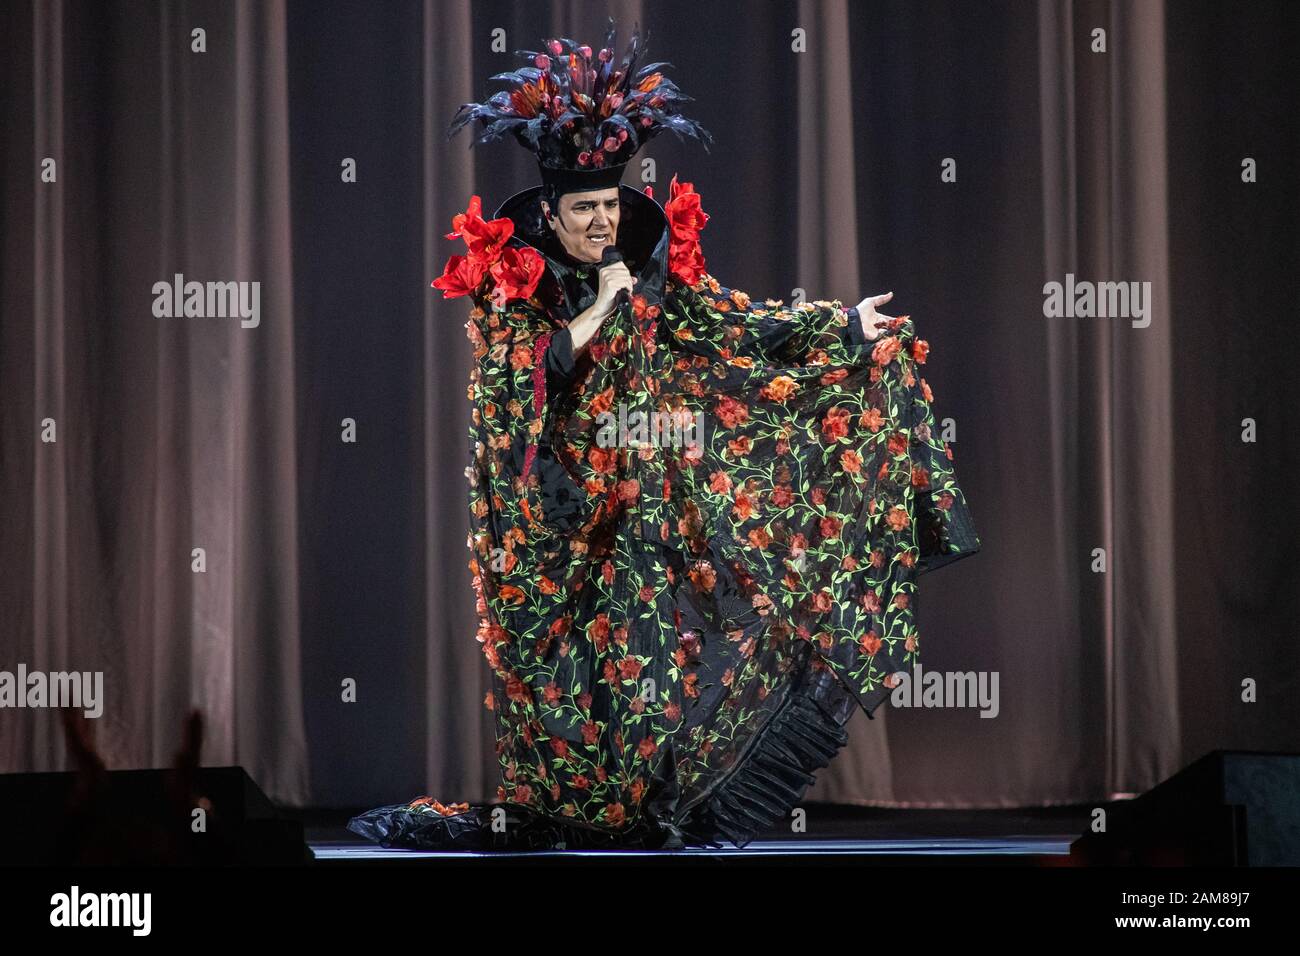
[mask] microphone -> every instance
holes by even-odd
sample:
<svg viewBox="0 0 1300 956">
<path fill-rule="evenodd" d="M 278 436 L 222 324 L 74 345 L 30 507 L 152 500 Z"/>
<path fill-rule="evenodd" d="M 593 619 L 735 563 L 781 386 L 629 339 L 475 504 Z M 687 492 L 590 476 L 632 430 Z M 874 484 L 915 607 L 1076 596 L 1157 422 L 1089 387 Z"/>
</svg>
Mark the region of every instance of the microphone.
<svg viewBox="0 0 1300 956">
<path fill-rule="evenodd" d="M 623 255 L 616 245 L 611 244 L 604 247 L 602 251 L 601 268 L 624 260 Z M 615 302 L 615 309 L 622 307 L 630 301 L 628 290 L 620 289 L 616 295 Z"/>
</svg>

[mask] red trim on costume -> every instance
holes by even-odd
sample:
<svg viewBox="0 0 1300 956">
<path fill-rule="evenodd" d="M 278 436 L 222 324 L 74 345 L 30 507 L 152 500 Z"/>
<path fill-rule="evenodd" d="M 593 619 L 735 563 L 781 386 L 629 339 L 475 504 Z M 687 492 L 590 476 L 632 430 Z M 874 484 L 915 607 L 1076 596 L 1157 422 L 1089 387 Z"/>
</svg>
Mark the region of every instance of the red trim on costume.
<svg viewBox="0 0 1300 956">
<path fill-rule="evenodd" d="M 546 371 L 544 358 L 554 332 L 546 332 L 534 342 L 532 378 L 534 393 L 533 398 L 534 414 L 540 417 L 545 406 L 546 396 Z M 526 451 L 522 477 L 526 482 L 536 455 L 538 438 L 534 437 Z"/>
</svg>

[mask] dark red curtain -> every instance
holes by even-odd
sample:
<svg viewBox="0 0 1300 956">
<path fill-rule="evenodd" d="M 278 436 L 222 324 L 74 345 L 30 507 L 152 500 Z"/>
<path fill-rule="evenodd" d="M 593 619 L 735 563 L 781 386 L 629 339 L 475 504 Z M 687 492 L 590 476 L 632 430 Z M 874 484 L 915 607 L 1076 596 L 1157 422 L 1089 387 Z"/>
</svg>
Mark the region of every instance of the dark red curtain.
<svg viewBox="0 0 1300 956">
<path fill-rule="evenodd" d="M 997 717 L 973 709 L 905 710 L 851 723 L 852 743 L 811 790 L 811 798 L 913 806 L 1045 805 L 1144 790 L 1213 747 L 1300 750 L 1295 631 L 1300 591 L 1295 495 L 1297 242 L 1295 66 L 1300 31 L 1288 3 L 1022 2 L 505 3 L 63 2 L 6 3 L 0 13 L 3 164 L 0 205 L 0 669 L 103 671 L 106 702 L 94 731 L 110 767 L 166 765 L 189 705 L 210 719 L 206 764 L 242 763 L 275 798 L 294 805 L 367 806 L 423 794 L 491 798 L 497 778 L 464 544 L 468 349 L 463 302 L 443 302 L 428 286 L 454 247 L 440 237 L 474 192 L 489 211 L 536 176 L 530 157 L 512 143 L 472 150 L 442 134 L 456 106 L 493 90 L 486 77 L 514 65 L 511 53 L 557 33 L 601 40 L 606 14 L 649 26 L 652 58 L 666 60 L 718 143 L 710 154 L 663 136 L 647 149 L 659 198 L 674 173 L 696 185 L 712 218 L 701 239 L 711 272 L 753 296 L 858 299 L 894 289 L 890 314 L 910 314 L 933 348 L 928 375 L 940 417 L 952 419 L 959 473 L 985 547 L 978 557 L 921 579 L 924 669 L 998 673 Z M 179 273 L 192 280 L 260 283 L 260 321 L 155 316 L 153 285 Z M 0 771 L 64 769 L 60 731 L 48 710 L 0 710 Z M 1076 281 L 1137 283 L 1151 292 L 1145 319 L 1045 315 L 1045 284 Z"/>
</svg>

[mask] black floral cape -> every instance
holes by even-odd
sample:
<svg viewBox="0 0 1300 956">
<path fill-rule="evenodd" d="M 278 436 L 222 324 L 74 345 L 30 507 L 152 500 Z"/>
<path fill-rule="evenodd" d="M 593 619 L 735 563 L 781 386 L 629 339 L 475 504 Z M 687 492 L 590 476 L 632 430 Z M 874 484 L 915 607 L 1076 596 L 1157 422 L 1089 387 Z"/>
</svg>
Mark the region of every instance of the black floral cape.
<svg viewBox="0 0 1300 956">
<path fill-rule="evenodd" d="M 915 617 L 918 576 L 981 548 L 947 443 L 937 435 L 931 390 L 922 375 L 929 347 L 906 315 L 869 342 L 838 300 L 789 305 L 723 286 L 708 273 L 691 285 L 667 269 L 668 225 L 659 204 L 626 185 L 619 241 L 639 282 L 631 302 L 606 321 L 559 387 L 547 354 L 569 319 L 589 303 L 594 285 L 527 228 L 534 189 L 514 196 L 499 212 L 517 220 L 515 241 L 547 251 L 547 277 L 531 299 L 502 307 L 476 297 L 467 327 L 477 363 L 471 378 L 470 547 L 481 623 L 476 637 L 490 667 L 501 776 L 497 806 L 445 805 L 428 797 L 354 818 L 351 828 L 387 845 L 432 847 L 656 845 L 679 836 L 746 841 L 784 815 L 846 738 L 841 727 L 855 708 L 872 712 L 918 659 L 922 644 Z"/>
</svg>

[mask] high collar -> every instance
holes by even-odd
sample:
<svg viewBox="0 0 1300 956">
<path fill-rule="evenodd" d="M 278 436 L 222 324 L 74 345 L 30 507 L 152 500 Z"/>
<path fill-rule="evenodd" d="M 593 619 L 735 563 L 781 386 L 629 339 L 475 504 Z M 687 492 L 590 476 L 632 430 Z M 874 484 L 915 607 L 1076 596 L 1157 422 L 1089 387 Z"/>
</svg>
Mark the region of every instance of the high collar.
<svg viewBox="0 0 1300 956">
<path fill-rule="evenodd" d="M 662 300 L 667 272 L 669 225 L 665 211 L 658 202 L 631 186 L 619 184 L 622 207 L 616 243 L 637 283 L 635 290 L 653 304 Z M 514 194 L 497 209 L 494 218 L 510 217 L 515 227 L 509 244 L 532 248 L 543 256 L 547 266 L 546 289 L 539 287 L 539 296 L 550 304 L 562 306 L 568 319 L 582 310 L 594 296 L 577 276 L 578 270 L 598 268 L 600 263 L 579 263 L 565 252 L 557 239 L 534 231 L 543 187 L 539 185 Z M 589 279 L 592 290 L 596 285 L 594 270 Z"/>
</svg>

